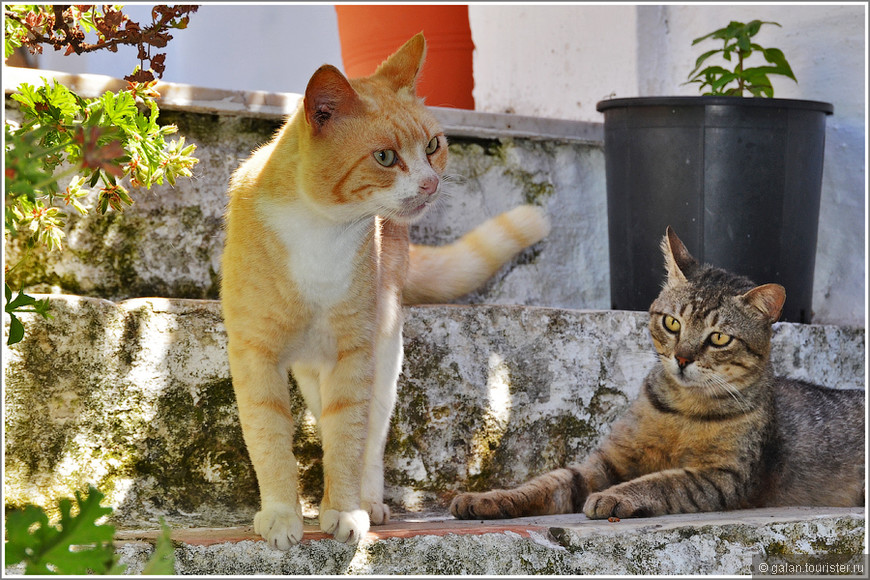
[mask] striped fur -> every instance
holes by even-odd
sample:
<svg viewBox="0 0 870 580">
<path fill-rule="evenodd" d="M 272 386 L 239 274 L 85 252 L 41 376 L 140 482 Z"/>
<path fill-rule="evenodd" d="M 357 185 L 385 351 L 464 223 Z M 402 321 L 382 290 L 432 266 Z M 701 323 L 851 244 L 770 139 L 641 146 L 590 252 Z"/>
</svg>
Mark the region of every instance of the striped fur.
<svg viewBox="0 0 870 580">
<path fill-rule="evenodd" d="M 460 494 L 451 502 L 450 511 L 458 518 L 501 518 L 562 513 L 583 512 L 590 518 L 635 517 L 785 505 L 853 506 L 864 504 L 864 390 L 836 390 L 772 376 L 769 363 L 771 326 L 779 316 L 786 293 L 777 285 L 754 286 L 749 280 L 696 262 L 669 228 L 663 243 L 668 276 L 664 289 L 651 307 L 649 328 L 660 363 L 646 378 L 639 397 L 613 426 L 610 434 L 585 462 L 546 473 L 514 489 Z"/>
<path fill-rule="evenodd" d="M 403 294 L 404 304 L 415 304 L 448 302 L 477 288 L 489 278 L 507 261 L 520 251 L 546 236 L 550 226 L 541 210 L 533 206 L 520 206 L 487 221 L 452 244 L 438 247 L 411 245 L 410 250 L 410 267 Z"/>
<path fill-rule="evenodd" d="M 301 540 L 303 524 L 297 489 L 297 465 L 292 450 L 293 426 L 287 372 L 291 372 L 317 422 L 323 445 L 324 492 L 319 511 L 321 529 L 343 542 L 358 542 L 370 527 L 390 518 L 383 500 L 383 453 L 402 360 L 402 302 L 405 291 L 410 301 L 451 300 L 483 281 L 516 252 L 544 236 L 547 223 L 539 209 L 519 208 L 482 226 L 455 244 L 444 249 L 409 246 L 408 226 L 438 199 L 447 162 L 447 143 L 441 128 L 414 91 L 425 53 L 425 39 L 417 34 L 369 77 L 349 80 L 332 66 L 321 67 L 311 78 L 301 107 L 268 143 L 251 154 L 231 178 L 222 269 L 222 305 L 228 337 L 229 361 L 245 442 L 257 476 L 262 503 L 253 526 L 273 547 L 285 549 Z M 439 252 L 440 261 L 427 257 Z"/>
</svg>

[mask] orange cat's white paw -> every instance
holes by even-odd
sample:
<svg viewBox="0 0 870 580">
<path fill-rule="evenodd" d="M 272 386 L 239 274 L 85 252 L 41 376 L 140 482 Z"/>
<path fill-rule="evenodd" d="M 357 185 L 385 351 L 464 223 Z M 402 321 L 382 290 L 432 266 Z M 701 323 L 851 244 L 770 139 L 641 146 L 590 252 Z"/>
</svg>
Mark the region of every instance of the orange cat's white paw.
<svg viewBox="0 0 870 580">
<path fill-rule="evenodd" d="M 371 525 L 381 525 L 388 522 L 391 514 L 388 506 L 384 503 L 375 501 L 371 502 L 363 501 L 361 506 L 369 515 Z"/>
<path fill-rule="evenodd" d="M 263 537 L 272 548 L 282 550 L 287 550 L 292 546 L 299 543 L 303 536 L 303 521 L 301 513 L 297 513 L 297 507 L 289 505 L 279 504 L 264 507 L 254 518 L 254 531 Z"/>
<path fill-rule="evenodd" d="M 321 531 L 333 535 L 334 539 L 340 542 L 351 544 L 355 544 L 359 542 L 361 538 L 365 536 L 369 529 L 370 525 L 369 516 L 367 512 L 361 509 L 345 512 L 340 512 L 336 510 L 321 508 L 320 517 L 319 515 Z"/>
</svg>

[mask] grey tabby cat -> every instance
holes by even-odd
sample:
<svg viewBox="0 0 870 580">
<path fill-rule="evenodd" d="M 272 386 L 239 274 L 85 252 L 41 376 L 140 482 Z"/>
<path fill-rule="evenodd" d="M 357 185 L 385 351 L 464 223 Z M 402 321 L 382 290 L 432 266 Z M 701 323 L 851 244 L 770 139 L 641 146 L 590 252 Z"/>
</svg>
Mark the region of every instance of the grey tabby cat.
<svg viewBox="0 0 870 580">
<path fill-rule="evenodd" d="M 649 329 L 660 361 L 645 379 L 642 391 L 602 444 L 584 463 L 552 471 L 513 489 L 461 494 L 450 505 L 451 514 L 459 518 L 502 518 L 583 511 L 589 518 L 622 518 L 771 506 L 859 506 L 864 504 L 865 411 L 863 390 L 836 390 L 774 376 L 769 361 L 772 324 L 779 318 L 786 291 L 776 283 L 759 286 L 742 277 L 697 262 L 669 227 L 662 244 L 667 268 L 667 282 L 650 309 Z"/>
</svg>

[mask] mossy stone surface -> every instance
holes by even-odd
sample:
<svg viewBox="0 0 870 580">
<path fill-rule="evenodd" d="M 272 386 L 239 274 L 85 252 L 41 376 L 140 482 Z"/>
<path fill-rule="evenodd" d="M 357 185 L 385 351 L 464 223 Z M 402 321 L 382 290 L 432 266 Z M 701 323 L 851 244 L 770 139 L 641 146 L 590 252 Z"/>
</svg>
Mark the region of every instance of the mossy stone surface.
<svg viewBox="0 0 870 580">
<path fill-rule="evenodd" d="M 248 522 L 258 506 L 257 487 L 239 427 L 226 352 L 226 338 L 218 301 L 172 299 L 135 299 L 117 303 L 91 298 L 52 296 L 52 320 L 23 315 L 26 332 L 23 342 L 5 350 L 5 443 L 4 498 L 8 506 L 32 502 L 46 507 L 90 483 L 106 492 L 118 523 L 126 527 L 155 523 L 161 515 L 182 525 L 225 525 Z M 642 378 L 654 362 L 644 313 L 570 310 L 514 306 L 430 306 L 407 308 L 404 334 L 405 356 L 385 458 L 386 499 L 397 511 L 443 508 L 456 491 L 514 485 L 547 470 L 584 458 L 609 431 L 609 426 L 637 394 Z M 830 387 L 863 387 L 863 331 L 814 325 L 781 325 L 774 339 L 774 360 L 793 362 L 800 350 L 801 369 Z M 310 516 L 322 493 L 321 449 L 316 426 L 291 382 L 292 404 L 297 426 L 294 447 L 300 466 L 300 488 Z"/>
<path fill-rule="evenodd" d="M 153 296 L 218 300 L 228 183 L 234 170 L 257 148 L 271 139 L 281 122 L 248 117 L 164 109 L 159 122 L 175 124 L 187 143 L 197 144 L 194 177 L 144 190 L 130 190 L 135 203 L 121 212 L 110 211 L 104 216 L 95 211 L 82 218 L 72 210 L 65 228 L 64 251 L 48 253 L 44 248 L 33 248 L 26 263 L 8 273 L 10 286 L 36 292 L 51 292 L 93 296 L 114 300 Z M 573 308 L 607 308 L 609 304 L 605 190 L 603 176 L 603 151 L 599 145 L 522 138 L 486 139 L 451 138 L 451 160 L 444 186 L 445 195 L 429 213 L 411 229 L 413 242 L 438 245 L 452 241 L 484 221 L 525 202 L 545 208 L 553 221 L 555 235 L 520 254 L 483 287 L 463 299 L 463 303 L 533 304 Z M 6 243 L 6 264 L 15 264 L 26 254 L 24 234 Z"/>
</svg>

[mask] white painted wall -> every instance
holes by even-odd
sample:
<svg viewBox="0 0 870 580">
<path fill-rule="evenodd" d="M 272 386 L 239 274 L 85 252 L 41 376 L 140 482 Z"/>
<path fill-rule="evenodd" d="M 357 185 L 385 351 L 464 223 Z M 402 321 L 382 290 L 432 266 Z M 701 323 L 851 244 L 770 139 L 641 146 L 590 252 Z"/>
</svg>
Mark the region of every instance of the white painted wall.
<svg viewBox="0 0 870 580">
<path fill-rule="evenodd" d="M 799 82 L 772 76 L 776 97 L 831 101 L 836 111 L 828 121 L 814 295 L 815 320 L 830 323 L 860 324 L 866 317 L 866 133 L 867 7 L 863 2 L 846 5 L 823 3 L 815 5 L 599 5 L 472 5 L 469 12 L 475 47 L 475 102 L 478 110 L 601 122 L 604 117 L 594 109 L 597 102 L 610 96 L 698 95 L 697 85 L 683 85 L 698 56 L 719 46 L 712 40 L 692 47 L 692 40 L 727 25 L 732 20 L 746 22 L 755 19 L 778 22 L 782 28 L 766 24 L 755 38 L 761 46 L 782 48 Z"/>
<path fill-rule="evenodd" d="M 343 70 L 335 10 L 333 4 L 291 5 L 246 3 L 242 4 L 204 4 L 192 15 L 188 29 L 172 31 L 173 38 L 167 46 L 166 70 L 162 80 L 218 89 L 303 93 L 311 75 L 321 64 L 330 63 Z M 117 54 L 101 51 L 86 55 L 67 55 L 49 50 L 40 57 L 40 68 L 67 72 L 103 74 L 120 78 L 131 73 L 138 62 L 135 47 L 122 47 Z M 151 5 L 125 5 L 125 13 L 141 24 L 150 22 Z"/>
<path fill-rule="evenodd" d="M 609 96 L 637 96 L 636 30 L 637 7 L 629 5 L 589 6 L 543 5 L 473 5 L 468 11 L 476 50 L 474 64 L 476 108 L 482 111 L 583 120 L 601 122 L 601 115 L 595 111 L 595 103 Z"/>
<path fill-rule="evenodd" d="M 699 54 L 719 46 L 712 39 L 693 47 L 691 40 L 726 25 L 730 20 L 749 21 L 755 19 L 780 22 L 781 28 L 766 24 L 755 38 L 759 44 L 783 49 L 800 83 L 781 77 L 772 77 L 777 97 L 833 101 L 839 117 L 864 116 L 866 11 L 864 4 L 840 5 L 825 4 L 802 6 L 781 4 L 736 6 L 730 5 L 507 5 L 478 4 L 470 7 L 471 28 L 475 44 L 475 98 L 478 110 L 596 121 L 602 121 L 594 103 L 609 96 L 699 95 L 696 85 L 683 85 Z"/>
</svg>

